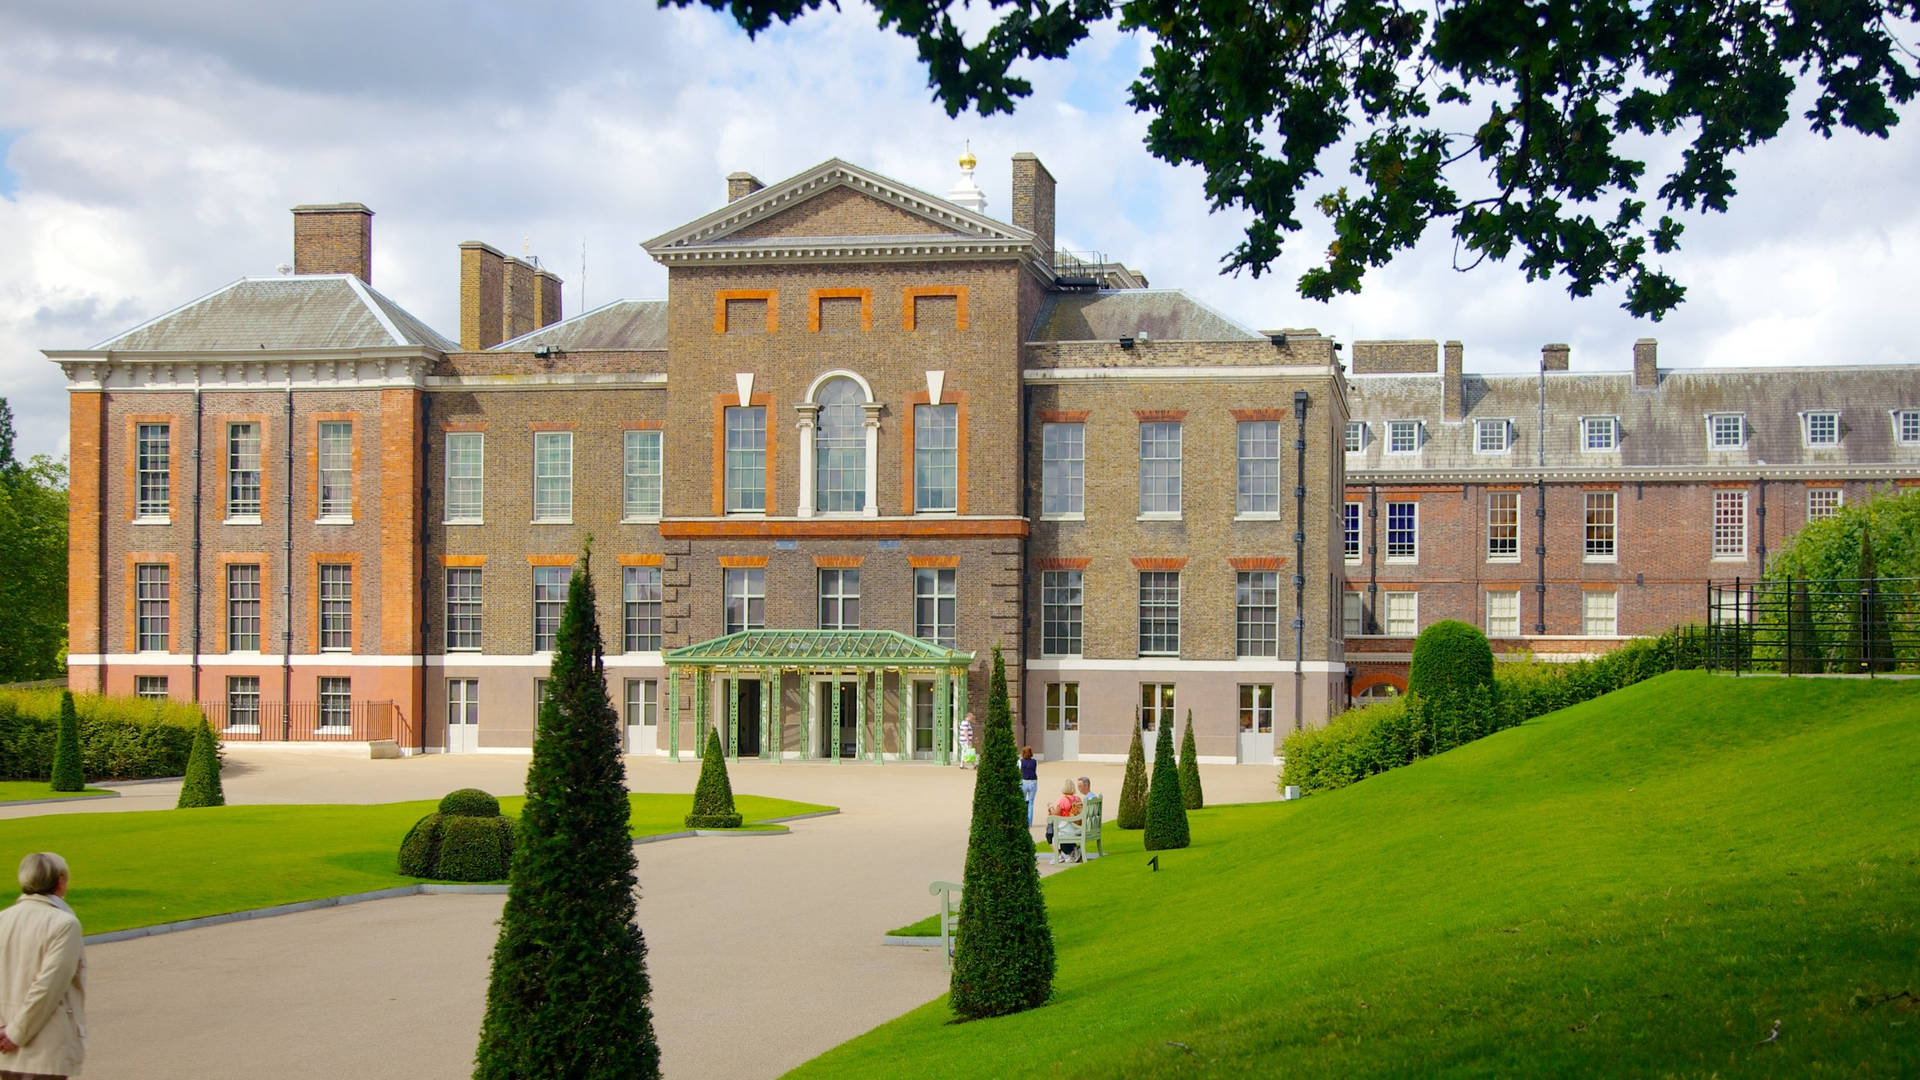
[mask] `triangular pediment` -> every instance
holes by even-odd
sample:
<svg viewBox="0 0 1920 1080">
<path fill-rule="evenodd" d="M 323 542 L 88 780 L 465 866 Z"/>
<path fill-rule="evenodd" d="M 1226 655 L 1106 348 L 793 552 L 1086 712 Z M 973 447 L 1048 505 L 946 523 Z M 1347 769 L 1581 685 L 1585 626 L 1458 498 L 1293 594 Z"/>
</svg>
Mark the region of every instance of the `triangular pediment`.
<svg viewBox="0 0 1920 1080">
<path fill-rule="evenodd" d="M 1033 234 L 846 162 L 834 158 L 799 175 L 761 189 L 691 223 L 646 242 L 643 247 L 663 262 L 700 260 L 732 254 L 764 257 L 772 252 L 848 251 L 876 248 L 928 248 L 956 253 L 978 248 L 981 254 L 1011 254 L 1034 243 Z"/>
</svg>

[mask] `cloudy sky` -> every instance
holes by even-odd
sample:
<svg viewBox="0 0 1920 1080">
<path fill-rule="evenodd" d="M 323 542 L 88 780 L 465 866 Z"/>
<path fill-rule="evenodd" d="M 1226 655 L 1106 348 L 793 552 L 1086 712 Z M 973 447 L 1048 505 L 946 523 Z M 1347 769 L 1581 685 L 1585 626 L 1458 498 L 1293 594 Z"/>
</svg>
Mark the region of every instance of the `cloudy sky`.
<svg viewBox="0 0 1920 1080">
<path fill-rule="evenodd" d="M 1199 172 L 1159 163 L 1140 146 L 1145 122 L 1125 106 L 1125 87 L 1141 65 L 1142 43 L 1107 29 L 1065 61 L 1030 68 L 1037 93 L 1012 117 L 949 119 L 930 99 L 911 44 L 874 29 L 869 8 L 855 4 L 750 42 L 719 15 L 654 10 L 646 0 L 505 5 L 467 0 L 283 5 L 233 0 L 78 0 L 36 4 L 0 0 L 0 394 L 13 400 L 24 453 L 66 451 L 64 382 L 41 348 L 83 348 L 242 276 L 270 274 L 291 256 L 291 205 L 356 200 L 375 209 L 375 286 L 444 332 L 457 337 L 457 243 L 472 239 L 536 256 L 563 276 L 568 314 L 620 297 L 661 297 L 666 277 L 637 244 L 720 205 L 727 172 L 747 169 L 770 183 L 835 155 L 939 194 L 954 183 L 958 150 L 971 139 L 992 215 L 1007 216 L 1010 154 L 1036 151 L 1059 179 L 1059 246 L 1101 252 L 1144 270 L 1156 286 L 1184 287 L 1251 328 L 1316 326 L 1341 338 L 1413 337 L 1463 340 L 1469 371 L 1532 367 L 1544 342 L 1570 342 L 1575 369 L 1624 369 L 1635 337 L 1659 337 L 1663 366 L 1889 362 L 1920 359 L 1906 341 L 1920 275 L 1920 109 L 1890 142 L 1795 132 L 1745 159 L 1733 214 L 1689 221 L 1685 252 L 1666 264 L 1692 291 L 1684 308 L 1656 326 L 1627 317 L 1613 293 L 1573 302 L 1554 282 L 1528 283 L 1510 264 L 1457 274 L 1443 234 L 1368 281 L 1364 294 L 1325 305 L 1297 298 L 1291 284 L 1325 236 L 1296 239 L 1291 260 L 1261 280 L 1217 274 L 1244 222 L 1206 209 Z"/>
</svg>

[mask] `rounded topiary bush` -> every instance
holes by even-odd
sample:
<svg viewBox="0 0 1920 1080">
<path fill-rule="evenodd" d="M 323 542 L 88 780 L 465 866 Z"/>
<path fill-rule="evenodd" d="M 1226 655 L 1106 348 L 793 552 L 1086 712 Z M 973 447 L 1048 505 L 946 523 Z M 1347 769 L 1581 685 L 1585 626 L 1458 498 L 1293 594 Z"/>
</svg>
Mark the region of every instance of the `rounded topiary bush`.
<svg viewBox="0 0 1920 1080">
<path fill-rule="evenodd" d="M 399 870 L 407 876 L 456 881 L 492 881 L 508 877 L 514 838 L 514 823 L 498 813 L 498 800 L 479 789 L 460 789 L 442 799 L 439 810 L 420 819 L 404 837 L 399 850 Z"/>
<path fill-rule="evenodd" d="M 1408 692 L 1432 699 L 1467 693 L 1476 687 L 1491 686 L 1493 679 L 1493 658 L 1491 648 L 1484 634 L 1477 627 L 1455 620 L 1445 620 L 1432 624 L 1419 634 L 1414 645 L 1408 679 Z"/>
<path fill-rule="evenodd" d="M 497 817 L 501 815 L 498 799 L 485 791 L 473 788 L 463 788 L 449 793 L 440 801 L 438 809 L 440 814 L 469 817 Z"/>
</svg>

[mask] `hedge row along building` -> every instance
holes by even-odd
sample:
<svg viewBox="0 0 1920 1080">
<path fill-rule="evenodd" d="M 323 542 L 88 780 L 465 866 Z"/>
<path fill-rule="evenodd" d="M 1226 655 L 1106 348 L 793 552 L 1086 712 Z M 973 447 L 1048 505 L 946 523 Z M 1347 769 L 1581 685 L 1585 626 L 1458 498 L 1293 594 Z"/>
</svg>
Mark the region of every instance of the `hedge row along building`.
<svg viewBox="0 0 1920 1080">
<path fill-rule="evenodd" d="M 1001 646 L 1022 738 L 1050 758 L 1121 759 L 1135 723 L 1150 732 L 1192 711 L 1205 760 L 1271 762 L 1277 737 L 1401 684 L 1410 637 L 1432 618 L 1467 617 L 1508 645 L 1578 655 L 1694 615 L 1703 579 L 1760 567 L 1766 543 L 1795 528 L 1789 489 L 1813 510 L 1920 473 L 1920 400 L 1912 367 L 1779 374 L 1659 372 L 1646 342 L 1631 377 L 1572 374 L 1551 346 L 1542 377 L 1464 376 L 1457 345 L 1355 342 L 1349 376 L 1332 338 L 1310 329 L 1252 331 L 1121 264 L 1054 249 L 1054 179 L 1032 154 L 1014 157 L 1011 222 L 989 216 L 966 157 L 958 185 L 941 198 L 834 159 L 771 187 L 734 173 L 722 208 L 644 244 L 669 271 L 666 299 L 621 301 L 563 320 L 557 276 L 478 242 L 460 245 L 460 341 L 448 340 L 372 288 L 372 212 L 357 204 L 296 207 L 292 275 L 238 281 L 88 350 L 49 350 L 69 378 L 72 429 L 71 684 L 202 702 L 229 739 L 396 739 L 413 751 L 527 748 L 569 572 L 591 534 L 609 672 L 631 752 L 693 755 L 708 723 L 743 757 L 942 761 Z M 1736 517 L 1746 563 L 1730 555 Z"/>
</svg>

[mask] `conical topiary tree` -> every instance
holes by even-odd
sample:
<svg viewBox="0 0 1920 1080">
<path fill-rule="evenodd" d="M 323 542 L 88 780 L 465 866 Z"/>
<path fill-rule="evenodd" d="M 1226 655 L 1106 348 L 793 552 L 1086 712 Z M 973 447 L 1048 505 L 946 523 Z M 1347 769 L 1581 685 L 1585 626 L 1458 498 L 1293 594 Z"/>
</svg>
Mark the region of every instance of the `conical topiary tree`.
<svg viewBox="0 0 1920 1080">
<path fill-rule="evenodd" d="M 996 645 L 975 792 L 950 986 L 950 1008 L 963 1020 L 1012 1014 L 1042 1005 L 1050 996 L 1055 968 L 1055 954 L 1019 781 L 1004 665 Z"/>
<path fill-rule="evenodd" d="M 1171 724 L 1162 721 L 1156 743 L 1156 754 L 1148 800 L 1144 847 L 1150 851 L 1189 847 L 1190 833 L 1174 753 Z"/>
<path fill-rule="evenodd" d="M 1198 764 L 1192 712 L 1188 709 L 1178 765 L 1178 774 L 1183 806 L 1186 810 L 1196 810 L 1204 807 L 1204 799 Z"/>
<path fill-rule="evenodd" d="M 693 800 L 693 810 L 685 819 L 685 826 L 694 829 L 736 829 L 742 825 L 743 817 L 735 807 L 725 760 L 717 728 L 710 728 L 703 754 L 702 767 Z"/>
<path fill-rule="evenodd" d="M 203 718 L 194 736 L 178 801 L 177 808 L 188 808 L 222 806 L 225 802 L 221 779 L 218 747 L 209 723 Z"/>
<path fill-rule="evenodd" d="M 1852 605 L 1847 648 L 1848 670 L 1859 672 L 1888 671 L 1893 669 L 1893 630 L 1884 598 L 1879 595 L 1880 588 L 1870 530 L 1863 530 L 1860 538 L 1859 573 L 1863 581 Z"/>
<path fill-rule="evenodd" d="M 1143 829 L 1146 823 L 1148 784 L 1144 761 L 1144 750 L 1139 726 L 1135 722 L 1115 822 L 1116 827 L 1124 829 Z"/>
<path fill-rule="evenodd" d="M 1809 588 L 1806 580 L 1802 578 L 1790 582 L 1786 627 L 1786 646 L 1783 669 L 1789 673 L 1822 673 L 1825 667 L 1823 653 L 1816 636 L 1813 619 Z"/>
<path fill-rule="evenodd" d="M 53 791 L 72 792 L 83 791 L 85 784 L 79 741 L 76 709 L 71 691 L 63 691 L 51 772 L 51 787 Z"/>
<path fill-rule="evenodd" d="M 651 1020 L 644 938 L 635 921 L 636 878 L 617 719 L 608 697 L 592 579 L 583 559 L 571 580 L 538 724 L 492 969 L 474 1074 L 476 1080 L 618 1080 L 659 1077 L 659 1052 Z"/>
</svg>

